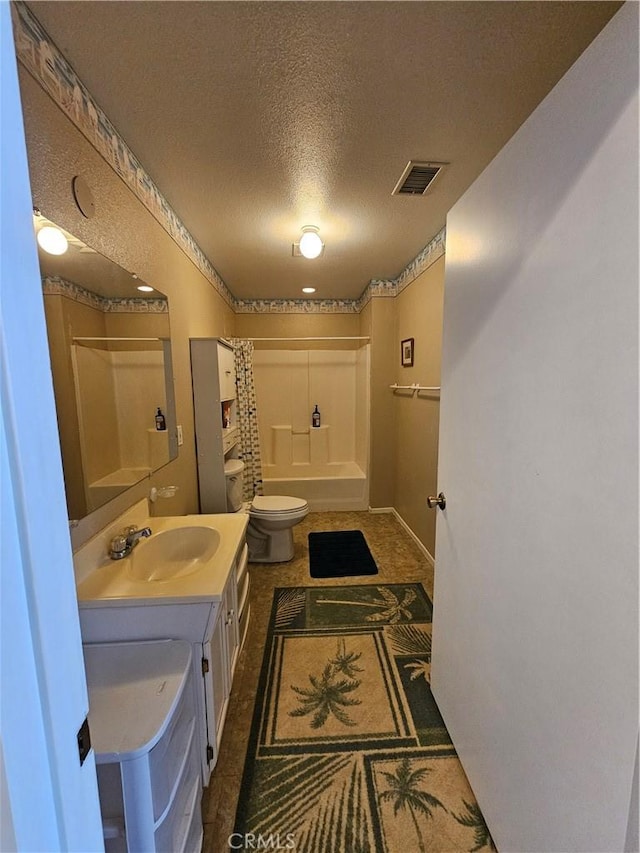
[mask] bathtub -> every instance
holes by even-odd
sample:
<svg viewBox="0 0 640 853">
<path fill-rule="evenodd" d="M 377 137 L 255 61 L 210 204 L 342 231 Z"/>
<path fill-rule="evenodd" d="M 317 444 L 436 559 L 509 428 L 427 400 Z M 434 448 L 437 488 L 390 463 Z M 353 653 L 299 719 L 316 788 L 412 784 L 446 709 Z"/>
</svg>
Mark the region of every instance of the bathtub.
<svg viewBox="0 0 640 853">
<path fill-rule="evenodd" d="M 318 465 L 304 464 L 293 464 L 288 466 L 263 464 L 263 490 L 265 495 L 288 495 L 306 499 L 311 510 L 319 511 L 336 510 L 367 510 L 369 503 L 368 477 L 356 462 L 341 462 Z"/>
</svg>

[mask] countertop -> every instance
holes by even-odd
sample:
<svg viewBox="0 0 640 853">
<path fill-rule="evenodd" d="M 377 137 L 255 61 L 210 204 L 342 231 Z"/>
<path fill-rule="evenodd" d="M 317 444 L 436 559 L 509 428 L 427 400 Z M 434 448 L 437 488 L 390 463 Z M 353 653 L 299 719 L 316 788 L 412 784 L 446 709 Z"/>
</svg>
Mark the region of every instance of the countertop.
<svg viewBox="0 0 640 853">
<path fill-rule="evenodd" d="M 220 533 L 220 543 L 215 554 L 200 570 L 187 576 L 160 581 L 143 581 L 134 579 L 131 574 L 131 559 L 135 553 L 120 560 L 109 559 L 106 543 L 114 530 L 103 531 L 75 554 L 78 602 L 80 608 L 94 608 L 108 606 L 134 606 L 144 604 L 163 604 L 220 601 L 237 552 L 243 543 L 249 518 L 246 513 L 223 514 L 143 518 L 139 516 L 129 521 L 139 527 L 150 526 L 152 534 L 174 528 L 199 526 L 212 527 Z"/>
</svg>

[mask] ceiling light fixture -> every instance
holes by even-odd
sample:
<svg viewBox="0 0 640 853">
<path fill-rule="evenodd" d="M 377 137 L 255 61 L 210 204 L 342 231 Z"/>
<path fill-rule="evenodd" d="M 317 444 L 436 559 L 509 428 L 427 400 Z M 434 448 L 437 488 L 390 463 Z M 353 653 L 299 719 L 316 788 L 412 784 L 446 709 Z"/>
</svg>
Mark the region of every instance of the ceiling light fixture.
<svg viewBox="0 0 640 853">
<path fill-rule="evenodd" d="M 310 293 L 315 293 L 316 289 L 317 288 L 311 287 L 303 287 L 302 290 L 303 293 L 312 294 Z"/>
<path fill-rule="evenodd" d="M 300 252 L 305 258 L 312 259 L 316 258 L 322 253 L 324 246 L 319 234 L 319 229 L 315 226 L 304 226 L 302 229 L 302 235 L 300 239 L 299 246 Z"/>
<path fill-rule="evenodd" d="M 52 255 L 62 255 L 68 250 L 68 242 L 61 230 L 53 226 L 45 226 L 37 232 L 37 241 L 43 250 Z"/>
<path fill-rule="evenodd" d="M 150 286 L 146 285 L 140 285 L 136 287 L 139 291 L 146 292 L 153 292 L 154 288 Z"/>
</svg>

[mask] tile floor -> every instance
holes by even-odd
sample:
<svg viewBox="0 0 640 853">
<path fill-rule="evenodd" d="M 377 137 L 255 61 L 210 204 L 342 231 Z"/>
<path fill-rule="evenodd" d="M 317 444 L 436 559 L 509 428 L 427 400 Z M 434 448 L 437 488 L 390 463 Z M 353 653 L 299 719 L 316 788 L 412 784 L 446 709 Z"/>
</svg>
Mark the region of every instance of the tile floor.
<svg viewBox="0 0 640 853">
<path fill-rule="evenodd" d="M 411 538 L 393 515 L 364 512 L 324 512 L 310 514 L 294 528 L 295 556 L 291 562 L 282 564 L 250 564 L 251 582 L 251 619 L 247 639 L 238 661 L 218 762 L 203 796 L 204 843 L 202 853 L 229 853 L 228 836 L 232 833 L 255 697 L 272 603 L 272 595 L 274 587 L 370 584 L 377 580 L 388 583 L 420 581 L 431 598 L 433 594 L 433 568 Z M 379 569 L 379 575 L 325 580 L 314 579 L 309 576 L 307 536 L 310 531 L 362 529 Z"/>
</svg>

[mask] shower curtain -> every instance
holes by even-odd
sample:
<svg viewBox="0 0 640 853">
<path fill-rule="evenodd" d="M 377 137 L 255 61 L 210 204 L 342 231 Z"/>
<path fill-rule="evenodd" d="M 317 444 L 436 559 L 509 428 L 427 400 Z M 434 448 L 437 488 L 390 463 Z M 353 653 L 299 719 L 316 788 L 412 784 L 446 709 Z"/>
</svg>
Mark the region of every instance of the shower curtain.
<svg viewBox="0 0 640 853">
<path fill-rule="evenodd" d="M 237 416 L 240 433 L 240 459 L 245 463 L 244 476 L 243 501 L 250 501 L 255 494 L 262 495 L 262 474 L 257 415 L 256 398 L 253 369 L 253 342 L 249 340 L 233 339 L 237 388 Z"/>
</svg>

